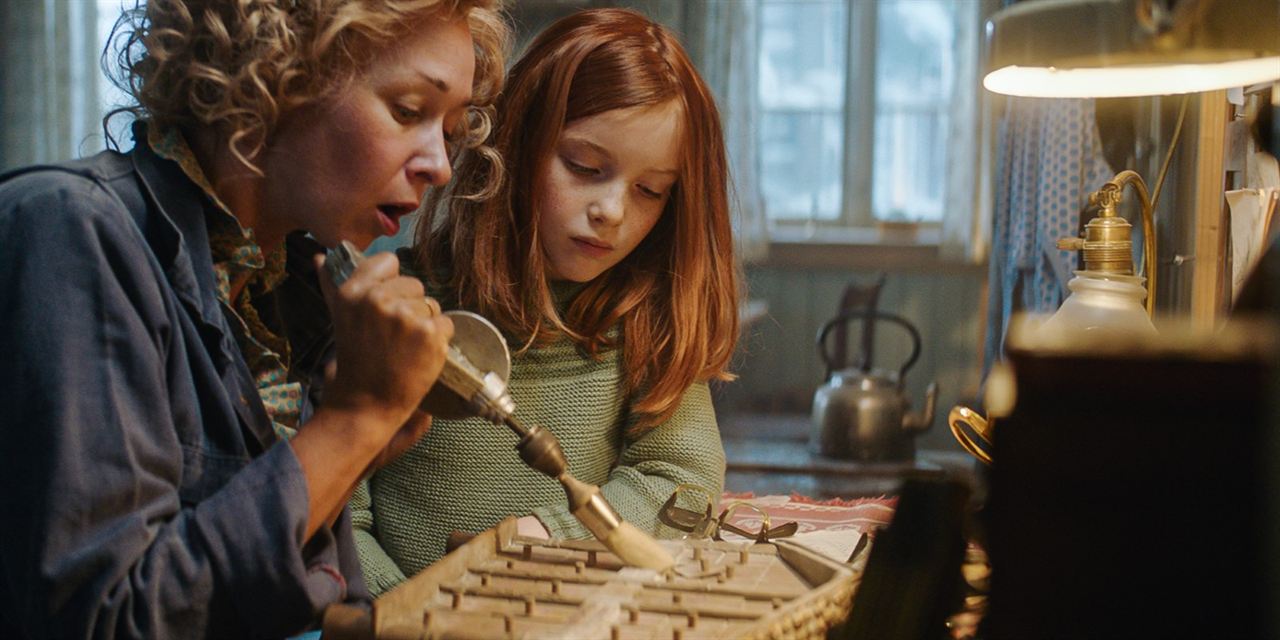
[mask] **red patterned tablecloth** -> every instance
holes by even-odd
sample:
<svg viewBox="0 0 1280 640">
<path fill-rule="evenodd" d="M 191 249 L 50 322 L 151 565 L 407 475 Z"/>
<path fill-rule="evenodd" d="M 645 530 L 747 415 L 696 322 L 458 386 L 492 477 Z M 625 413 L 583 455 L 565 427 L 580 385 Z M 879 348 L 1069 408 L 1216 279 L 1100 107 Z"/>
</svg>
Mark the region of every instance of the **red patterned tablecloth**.
<svg viewBox="0 0 1280 640">
<path fill-rule="evenodd" d="M 735 501 L 744 501 L 755 505 L 768 514 L 772 526 L 794 521 L 799 524 L 799 533 L 845 530 L 863 532 L 881 528 L 887 525 L 892 517 L 897 497 L 868 498 L 848 500 L 835 499 L 817 500 L 794 494 L 787 496 L 779 495 L 755 496 L 750 493 L 727 493 L 723 494 L 720 507 L 724 508 Z M 744 528 L 753 528 L 759 525 L 760 515 L 752 510 L 741 509 L 734 512 L 730 522 Z"/>
<path fill-rule="evenodd" d="M 850 562 L 855 572 L 860 574 L 866 565 L 868 554 L 863 554 L 855 561 L 849 556 L 864 533 L 874 541 L 875 531 L 889 525 L 897 502 L 897 497 L 817 500 L 796 494 L 756 496 L 752 494 L 725 492 L 719 505 L 724 508 L 735 501 L 746 501 L 758 507 L 769 515 L 771 527 L 793 521 L 799 524 L 798 533 L 789 540 L 836 560 Z M 971 541 L 966 551 L 963 577 L 968 584 L 962 609 L 948 619 L 948 635 L 955 640 L 966 640 L 973 637 L 986 610 L 986 596 L 990 567 L 984 551 Z M 761 517 L 752 510 L 737 510 L 730 519 L 732 523 L 746 529 L 759 528 Z"/>
</svg>

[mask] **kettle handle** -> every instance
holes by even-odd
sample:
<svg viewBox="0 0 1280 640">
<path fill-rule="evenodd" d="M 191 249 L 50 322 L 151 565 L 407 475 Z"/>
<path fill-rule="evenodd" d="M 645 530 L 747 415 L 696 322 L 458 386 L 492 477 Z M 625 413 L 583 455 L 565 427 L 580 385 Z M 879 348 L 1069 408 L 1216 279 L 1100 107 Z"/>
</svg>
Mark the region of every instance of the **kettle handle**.
<svg viewBox="0 0 1280 640">
<path fill-rule="evenodd" d="M 899 316 L 877 311 L 869 313 L 865 310 L 840 314 L 825 324 L 819 331 L 817 341 L 818 351 L 821 359 L 830 371 L 838 369 L 844 363 L 833 363 L 826 347 L 828 334 L 834 328 L 855 319 L 861 319 L 865 322 L 879 320 L 886 320 L 899 325 L 907 331 L 912 340 L 912 349 L 909 356 L 899 370 L 899 382 L 904 381 L 907 372 L 915 363 L 920 355 L 921 339 L 917 329 L 907 320 Z M 872 363 L 868 360 L 863 360 L 861 367 L 864 372 L 869 371 Z"/>
</svg>

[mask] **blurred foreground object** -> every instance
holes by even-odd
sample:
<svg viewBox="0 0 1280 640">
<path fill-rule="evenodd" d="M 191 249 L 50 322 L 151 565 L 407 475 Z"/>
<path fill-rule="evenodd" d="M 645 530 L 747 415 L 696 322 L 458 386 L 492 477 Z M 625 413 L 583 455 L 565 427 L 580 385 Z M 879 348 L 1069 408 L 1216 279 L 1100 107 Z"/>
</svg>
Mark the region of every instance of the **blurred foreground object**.
<svg viewBox="0 0 1280 640">
<path fill-rule="evenodd" d="M 1017 399 L 995 435 L 986 518 L 992 572 L 989 615 L 983 626 L 985 637 L 1263 637 L 1268 605 L 1277 601 L 1274 551 L 1278 533 L 1267 523 L 1277 508 L 1273 393 L 1277 356 L 1275 319 L 1241 319 L 1214 333 L 1164 326 L 1160 335 L 1120 343 L 1102 338 L 1092 342 L 1062 341 L 1024 327 L 1010 336 L 1009 354 Z"/>
</svg>

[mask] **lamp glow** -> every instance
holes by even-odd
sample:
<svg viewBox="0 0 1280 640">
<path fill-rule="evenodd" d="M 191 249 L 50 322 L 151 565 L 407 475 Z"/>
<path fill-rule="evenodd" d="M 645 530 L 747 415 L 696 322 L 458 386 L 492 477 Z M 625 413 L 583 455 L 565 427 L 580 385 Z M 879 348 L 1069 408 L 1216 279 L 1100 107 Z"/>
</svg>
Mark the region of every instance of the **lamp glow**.
<svg viewBox="0 0 1280 640">
<path fill-rule="evenodd" d="M 1182 94 L 1245 86 L 1280 79 L 1280 56 L 1213 63 L 1128 66 L 1062 69 L 1051 67 L 1007 66 L 988 73 L 983 82 L 985 89 L 1000 94 L 1029 97 L 1086 98 L 1095 97 L 1127 97 Z"/>
<path fill-rule="evenodd" d="M 1018 96 L 1074 98 L 1127 97 L 1184 94 L 1240 87 L 1280 80 L 1280 0 L 1040 0 L 1017 3 L 993 14 L 985 25 L 985 88 L 995 93 Z"/>
</svg>

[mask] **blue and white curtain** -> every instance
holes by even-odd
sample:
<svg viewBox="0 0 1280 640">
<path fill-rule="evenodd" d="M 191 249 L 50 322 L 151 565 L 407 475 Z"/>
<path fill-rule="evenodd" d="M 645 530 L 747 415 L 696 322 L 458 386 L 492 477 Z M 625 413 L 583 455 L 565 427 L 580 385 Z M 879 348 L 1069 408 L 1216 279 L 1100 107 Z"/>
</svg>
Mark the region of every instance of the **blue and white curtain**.
<svg viewBox="0 0 1280 640">
<path fill-rule="evenodd" d="M 984 375 L 1002 355 L 1010 316 L 1019 311 L 1050 313 L 1056 310 L 1068 294 L 1066 285 L 1076 267 L 1076 252 L 1056 249 L 1057 239 L 1078 234 L 1081 211 L 1086 207 L 1088 194 L 1099 188 L 1115 174 L 1105 160 L 1095 117 L 1095 105 L 1092 99 L 1046 99 L 1009 97 L 997 130 L 993 225 L 989 271 L 989 298 Z"/>
</svg>

